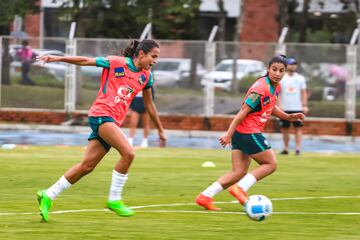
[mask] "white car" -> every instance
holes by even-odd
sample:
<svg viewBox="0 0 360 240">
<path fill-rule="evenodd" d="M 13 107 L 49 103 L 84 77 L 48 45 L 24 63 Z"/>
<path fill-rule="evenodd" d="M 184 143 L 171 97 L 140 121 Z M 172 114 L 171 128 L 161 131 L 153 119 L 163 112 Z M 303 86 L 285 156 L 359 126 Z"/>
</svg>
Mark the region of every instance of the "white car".
<svg viewBox="0 0 360 240">
<path fill-rule="evenodd" d="M 233 59 L 224 59 L 217 64 L 214 70 L 207 73 L 201 81 L 201 84 L 204 88 L 209 82 L 213 82 L 214 87 L 222 89 L 229 91 L 231 90 L 233 75 Z M 237 59 L 236 64 L 237 62 L 237 69 L 236 78 L 239 82 L 245 75 L 252 74 L 258 76 L 264 75 L 266 72 L 266 68 L 263 62 L 257 60 L 245 59 Z"/>
<path fill-rule="evenodd" d="M 190 75 L 191 65 L 191 59 L 175 58 L 159 58 L 157 62 L 153 68 L 154 79 L 156 86 L 168 86 L 166 87 L 178 86 L 181 82 L 185 80 L 185 81 L 189 79 Z M 202 65 L 198 63 L 196 66 L 196 74 L 199 79 L 204 75 L 206 71 Z"/>
</svg>

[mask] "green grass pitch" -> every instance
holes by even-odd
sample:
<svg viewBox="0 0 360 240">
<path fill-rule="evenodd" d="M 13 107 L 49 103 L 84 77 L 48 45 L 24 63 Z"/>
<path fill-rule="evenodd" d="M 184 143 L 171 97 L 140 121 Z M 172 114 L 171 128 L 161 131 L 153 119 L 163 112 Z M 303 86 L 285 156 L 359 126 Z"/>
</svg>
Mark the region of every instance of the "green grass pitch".
<svg viewBox="0 0 360 240">
<path fill-rule="evenodd" d="M 12 150 L 0 150 L 0 239 L 38 240 L 43 239 L 191 239 L 275 239 L 279 240 L 306 239 L 327 240 L 334 239 L 360 239 L 360 179 L 359 174 L 360 156 L 353 154 L 341 154 L 329 155 L 310 153 L 305 153 L 301 156 L 278 156 L 278 171 L 256 184 L 248 193 L 267 195 L 273 202 L 274 214 L 264 222 L 253 222 L 243 214 L 242 209 L 226 191 L 216 196 L 217 205 L 223 209 L 219 212 L 208 212 L 193 204 L 195 196 L 230 168 L 230 150 L 204 150 L 165 148 L 139 149 L 129 174 L 129 178 L 123 194 L 124 201 L 130 206 L 134 207 L 137 213 L 134 217 L 123 218 L 103 209 L 108 193 L 112 169 L 118 158 L 117 152 L 113 150 L 107 155 L 94 171 L 57 198 L 51 211 L 49 223 L 42 223 L 38 214 L 36 191 L 50 186 L 71 166 L 81 159 L 84 149 L 80 147 L 46 147 L 31 146 Z M 206 161 L 211 161 L 216 164 L 216 168 L 204 168 L 200 165 Z M 336 196 L 348 196 L 342 198 Z"/>
</svg>

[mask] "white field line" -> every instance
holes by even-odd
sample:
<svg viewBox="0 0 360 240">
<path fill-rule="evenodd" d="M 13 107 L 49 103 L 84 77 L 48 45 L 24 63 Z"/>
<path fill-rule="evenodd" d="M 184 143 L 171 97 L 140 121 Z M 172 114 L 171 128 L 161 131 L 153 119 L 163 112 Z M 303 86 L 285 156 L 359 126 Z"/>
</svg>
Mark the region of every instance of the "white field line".
<svg viewBox="0 0 360 240">
<path fill-rule="evenodd" d="M 139 212 L 167 213 L 189 213 L 212 214 L 236 214 L 240 215 L 245 214 L 242 212 L 235 212 L 213 211 L 207 211 L 201 210 L 197 211 L 189 210 L 140 210 Z M 273 214 L 280 215 L 360 215 L 360 212 L 273 212 Z M 325 199 L 345 199 L 345 198 L 349 199 L 360 198 L 360 196 L 325 196 L 321 197 L 305 197 L 283 198 L 271 198 L 272 201 L 297 200 Z M 176 203 L 174 204 L 159 204 L 139 206 L 134 206 L 129 208 L 135 209 L 154 208 L 159 207 L 186 206 L 195 205 L 195 203 Z M 111 210 L 105 209 L 81 209 L 77 210 L 69 210 L 53 211 L 49 213 L 51 214 L 77 213 L 84 212 L 108 212 Z M 1 212 L 0 216 L 26 215 L 36 215 L 40 213 L 36 212 Z M 224 204 L 239 203 L 236 201 L 229 202 L 214 202 L 217 204 Z"/>
</svg>

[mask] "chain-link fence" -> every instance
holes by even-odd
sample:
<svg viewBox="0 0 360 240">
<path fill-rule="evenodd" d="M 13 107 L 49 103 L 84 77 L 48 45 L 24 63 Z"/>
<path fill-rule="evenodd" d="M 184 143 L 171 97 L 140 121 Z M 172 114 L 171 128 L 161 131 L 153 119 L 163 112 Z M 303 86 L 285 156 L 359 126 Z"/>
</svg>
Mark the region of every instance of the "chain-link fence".
<svg viewBox="0 0 360 240">
<path fill-rule="evenodd" d="M 238 111 L 247 90 L 257 77 L 265 74 L 268 62 L 277 53 L 277 45 L 273 43 L 229 42 L 218 42 L 211 44 L 204 41 L 159 41 L 161 48 L 160 58 L 153 69 L 155 92 L 155 101 L 160 113 L 185 114 L 205 114 L 205 107 L 210 106 L 211 113 L 218 114 L 233 114 Z M 1 37 L 1 75 L 0 108 L 40 108 L 70 110 L 66 106 L 73 104 L 75 111 L 88 109 L 94 100 L 99 88 L 99 80 L 102 70 L 101 68 L 85 66 L 77 67 L 74 74 L 67 80 L 69 64 L 61 63 L 49 63 L 33 62 L 35 55 L 46 54 L 65 55 L 68 49 L 74 49 L 74 55 L 93 57 L 116 55 L 128 44 L 130 40 L 106 39 L 76 39 L 71 42 L 61 38 L 45 38 L 43 43 L 44 49 L 38 49 L 39 39 L 27 39 L 34 54 L 30 65 L 25 67 L 19 53 L 22 47 L 22 41 L 14 38 Z M 295 57 L 299 62 L 299 73 L 303 74 L 307 81 L 309 99 L 310 117 L 351 118 L 352 114 L 356 113 L 355 117 L 360 118 L 360 65 L 359 48 L 354 46 L 335 44 L 293 44 L 285 44 L 284 48 L 287 56 Z M 210 92 L 211 98 L 204 92 L 210 82 L 216 90 Z M 66 97 L 69 91 L 73 91 L 75 96 L 71 98 Z M 212 61 L 213 69 L 206 69 Z M 72 81 L 72 85 L 66 85 L 68 81 Z M 214 54 L 207 54 L 211 50 Z"/>
<path fill-rule="evenodd" d="M 346 61 L 346 45 L 334 44 L 287 44 L 286 47 L 288 56 L 294 56 L 299 62 L 299 72 L 304 76 L 307 81 L 308 99 L 310 112 L 309 115 L 313 117 L 320 117 L 345 118 L 345 84 L 349 74 Z"/>
<path fill-rule="evenodd" d="M 35 62 L 36 56 L 45 54 L 60 55 L 64 55 L 64 50 L 66 39 L 45 39 L 43 45 L 49 49 L 38 49 L 40 39 L 32 38 L 25 41 L 7 37 L 1 37 L 1 89 L 0 96 L 2 108 L 56 109 L 64 109 L 64 79 L 67 66 L 63 63 L 52 63 L 44 64 L 40 62 Z M 24 45 L 26 45 L 29 50 L 23 51 Z"/>
</svg>

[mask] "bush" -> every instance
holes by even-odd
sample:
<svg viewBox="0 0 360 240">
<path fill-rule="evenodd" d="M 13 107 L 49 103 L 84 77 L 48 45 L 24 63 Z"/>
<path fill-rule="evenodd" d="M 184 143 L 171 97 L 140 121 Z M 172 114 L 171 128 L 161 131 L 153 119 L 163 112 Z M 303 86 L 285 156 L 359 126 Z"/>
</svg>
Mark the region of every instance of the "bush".
<svg viewBox="0 0 360 240">
<path fill-rule="evenodd" d="M 260 76 L 249 75 L 244 76 L 240 81 L 239 84 L 239 89 L 238 89 L 240 93 L 244 92 L 246 93 L 251 86 L 259 77 Z"/>
</svg>

